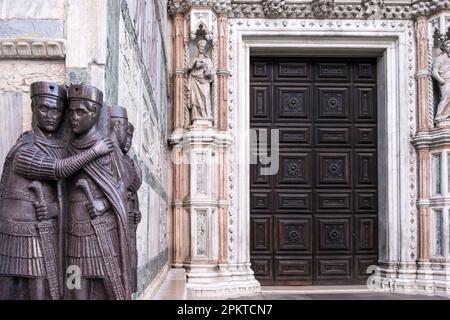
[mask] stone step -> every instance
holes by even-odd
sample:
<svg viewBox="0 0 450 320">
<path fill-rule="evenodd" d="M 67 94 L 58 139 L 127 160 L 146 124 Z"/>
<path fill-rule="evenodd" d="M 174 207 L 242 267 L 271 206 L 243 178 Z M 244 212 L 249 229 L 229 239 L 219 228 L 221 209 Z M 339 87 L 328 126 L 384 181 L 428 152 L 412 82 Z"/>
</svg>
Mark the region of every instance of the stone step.
<svg viewBox="0 0 450 320">
<path fill-rule="evenodd" d="M 162 283 L 162 284 L 151 299 L 154 300 L 187 300 L 186 279 L 186 274 L 185 269 L 170 269 Z"/>
</svg>

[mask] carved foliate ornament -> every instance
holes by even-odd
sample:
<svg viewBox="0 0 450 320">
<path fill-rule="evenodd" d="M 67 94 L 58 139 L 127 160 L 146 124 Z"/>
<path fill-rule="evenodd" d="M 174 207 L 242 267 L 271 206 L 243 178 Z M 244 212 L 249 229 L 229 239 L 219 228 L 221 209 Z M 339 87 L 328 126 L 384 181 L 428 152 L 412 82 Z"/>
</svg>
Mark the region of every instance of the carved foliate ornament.
<svg viewBox="0 0 450 320">
<path fill-rule="evenodd" d="M 450 9 L 450 0 L 429 0 L 425 1 L 419 1 L 412 5 L 412 13 L 413 17 L 424 16 L 429 16 L 440 11 Z"/>
<path fill-rule="evenodd" d="M 168 0 L 168 10 L 171 15 L 175 15 L 180 13 L 185 14 L 190 8 L 205 8 L 207 7 L 212 9 L 219 14 L 229 12 L 231 9 L 231 0 Z"/>
<path fill-rule="evenodd" d="M 333 0 L 314 0 L 310 2 L 300 2 L 285 0 L 262 0 L 249 2 L 245 1 L 219 0 L 170 0 L 168 6 L 169 12 L 173 15 L 179 13 L 186 14 L 190 9 L 197 8 L 210 8 L 217 14 L 225 14 L 232 18 L 283 18 L 306 19 L 323 18 L 346 19 L 410 19 L 412 10 L 411 4 L 392 4 L 383 0 L 362 0 L 354 3 L 348 4 L 337 3 Z M 449 0 L 442 0 L 442 4 L 429 5 L 431 2 L 422 1 L 421 3 L 415 4 L 415 8 L 419 8 L 427 14 L 433 13 L 440 8 L 450 8 L 446 4 Z"/>
<path fill-rule="evenodd" d="M 262 1 L 263 11 L 266 17 L 279 17 L 286 16 L 288 8 L 286 1 L 282 0 L 264 0 Z"/>
<path fill-rule="evenodd" d="M 177 14 L 184 13 L 190 8 L 190 4 L 188 1 L 180 0 L 169 0 L 168 3 L 168 11 L 171 15 L 175 16 Z"/>
<path fill-rule="evenodd" d="M 312 11 L 313 13 L 316 18 L 330 18 L 334 10 L 336 5 L 334 0 L 313 0 L 312 5 Z"/>
<path fill-rule="evenodd" d="M 383 9 L 385 6 L 384 0 L 363 0 L 362 3 L 362 16 L 366 18 L 377 17 L 381 14 Z"/>
</svg>

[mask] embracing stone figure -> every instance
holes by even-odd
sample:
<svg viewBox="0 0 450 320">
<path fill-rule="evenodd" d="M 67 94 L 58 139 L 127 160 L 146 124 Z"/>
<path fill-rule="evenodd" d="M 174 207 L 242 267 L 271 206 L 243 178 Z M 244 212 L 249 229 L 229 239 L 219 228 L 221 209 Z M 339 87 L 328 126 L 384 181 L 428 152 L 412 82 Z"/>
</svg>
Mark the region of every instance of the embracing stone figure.
<svg viewBox="0 0 450 320">
<path fill-rule="evenodd" d="M 0 300 L 12 299 L 27 300 L 61 299 L 63 291 L 63 251 L 64 245 L 62 236 L 64 219 L 63 207 L 65 200 L 61 179 L 70 176 L 92 161 L 112 152 L 114 147 L 110 139 L 100 139 L 76 155 L 69 157 L 65 150 L 66 146 L 61 134 L 67 99 L 67 91 L 65 87 L 55 83 L 38 82 L 31 85 L 31 92 L 33 119 L 33 129 L 23 134 L 9 152 L 6 159 L 0 184 Z"/>
<path fill-rule="evenodd" d="M 66 298 L 79 300 L 106 299 L 116 299 L 120 300 L 131 299 L 131 248 L 127 201 L 127 192 L 125 184 L 122 160 L 123 152 L 116 146 L 113 152 L 90 163 L 70 178 L 68 182 L 68 190 L 69 194 L 67 224 L 67 266 L 78 266 L 81 270 L 81 289 L 67 289 Z M 68 150 L 71 155 L 83 154 L 99 141 L 105 139 L 109 130 L 101 127 L 99 122 L 103 104 L 103 93 L 96 88 L 86 85 L 72 85 L 69 89 L 69 118 L 74 137 L 69 143 Z"/>
<path fill-rule="evenodd" d="M 438 122 L 447 118 L 450 116 L 450 40 L 446 40 L 448 41 L 443 42 L 441 46 L 442 54 L 437 57 L 434 62 L 432 74 L 434 78 L 438 82 L 440 90 L 440 100 L 435 117 L 435 121 Z"/>
<path fill-rule="evenodd" d="M 141 213 L 139 209 L 139 204 L 137 192 L 142 183 L 142 172 L 136 160 L 132 159 L 128 153 L 131 148 L 134 131 L 133 125 L 128 121 L 128 117 L 126 109 L 120 106 L 115 106 L 110 109 L 111 133 L 114 135 L 111 138 L 116 140 L 119 147 L 123 154 L 121 160 L 122 164 L 123 180 L 127 194 L 127 206 L 130 236 L 131 272 L 130 281 L 131 279 L 131 288 L 133 293 L 137 292 L 137 261 L 138 263 L 136 235 L 137 227 L 141 220 Z"/>
</svg>

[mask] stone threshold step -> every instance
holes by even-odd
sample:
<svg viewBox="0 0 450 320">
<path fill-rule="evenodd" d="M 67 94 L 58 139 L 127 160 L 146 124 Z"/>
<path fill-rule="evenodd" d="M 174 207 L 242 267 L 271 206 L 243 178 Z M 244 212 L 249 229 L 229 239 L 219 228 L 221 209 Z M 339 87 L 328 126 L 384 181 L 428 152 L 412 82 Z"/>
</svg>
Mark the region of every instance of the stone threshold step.
<svg viewBox="0 0 450 320">
<path fill-rule="evenodd" d="M 336 293 L 363 293 L 372 292 L 374 291 L 363 285 L 344 285 L 340 286 L 265 286 L 261 287 L 261 294 L 301 294 Z"/>
</svg>

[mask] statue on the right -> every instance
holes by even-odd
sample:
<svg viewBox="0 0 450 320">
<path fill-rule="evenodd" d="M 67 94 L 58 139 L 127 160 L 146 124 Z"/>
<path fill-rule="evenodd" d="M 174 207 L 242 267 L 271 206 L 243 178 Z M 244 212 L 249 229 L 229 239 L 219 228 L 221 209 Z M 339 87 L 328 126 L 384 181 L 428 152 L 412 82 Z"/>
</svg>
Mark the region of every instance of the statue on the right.
<svg viewBox="0 0 450 320">
<path fill-rule="evenodd" d="M 207 40 L 199 40 L 197 44 L 198 52 L 198 56 L 188 67 L 189 76 L 188 81 L 189 97 L 188 108 L 186 116 L 186 124 L 187 126 L 191 125 L 194 120 L 213 120 L 212 109 L 212 94 L 211 96 L 212 89 L 211 85 L 214 79 L 214 68 L 213 63 L 207 52 Z"/>
<path fill-rule="evenodd" d="M 440 101 L 438 105 L 437 110 L 435 117 L 435 122 L 438 122 L 449 117 L 450 115 L 449 109 L 450 107 L 450 40 L 445 40 L 441 45 L 442 54 L 438 56 L 435 60 L 433 64 L 432 76 L 438 82 L 440 90 Z"/>
</svg>

